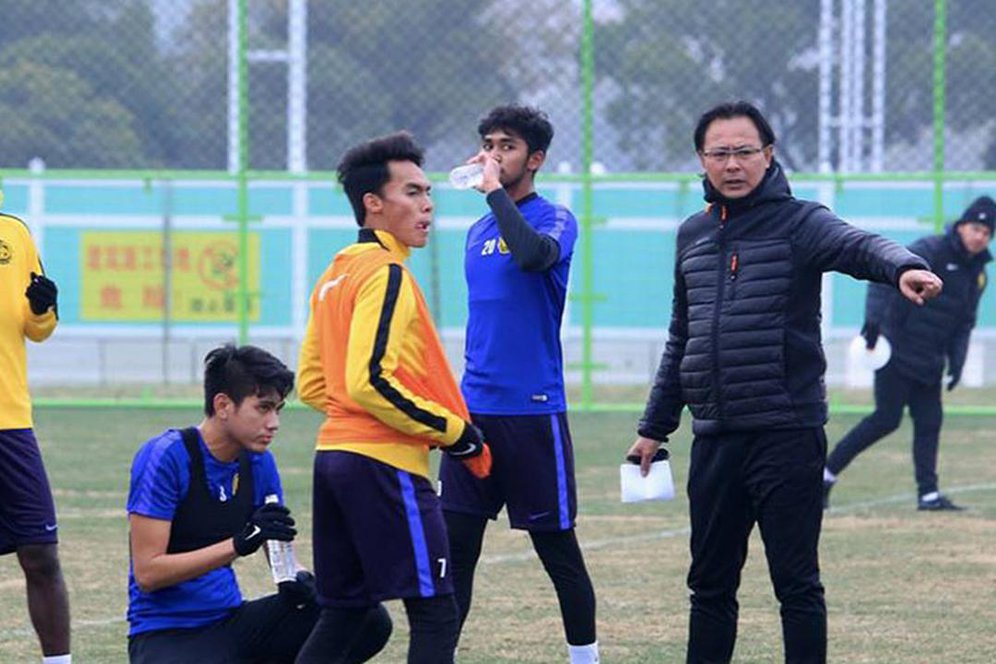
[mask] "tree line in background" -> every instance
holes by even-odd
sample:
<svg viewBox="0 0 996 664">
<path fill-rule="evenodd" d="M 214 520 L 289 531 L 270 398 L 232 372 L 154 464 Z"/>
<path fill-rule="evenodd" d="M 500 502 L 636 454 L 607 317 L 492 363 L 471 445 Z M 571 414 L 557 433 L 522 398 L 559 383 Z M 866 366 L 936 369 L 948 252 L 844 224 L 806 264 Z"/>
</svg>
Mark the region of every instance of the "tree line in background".
<svg viewBox="0 0 996 664">
<path fill-rule="evenodd" d="M 227 163 L 227 0 L 0 0 L 0 167 L 21 168 L 38 156 L 51 168 L 147 168 L 224 169 Z M 404 126 L 429 147 L 429 168 L 442 169 L 474 151 L 476 119 L 491 105 L 513 101 L 537 104 L 549 111 L 558 129 L 553 158 L 579 162 L 581 97 L 579 65 L 581 19 L 578 4 L 553 0 L 480 2 L 476 11 L 456 11 L 448 0 L 380 0 L 375 3 L 315 0 L 308 3 L 308 167 L 314 170 L 331 169 L 348 144 Z M 619 0 L 596 4 L 595 157 L 613 170 L 685 170 L 691 155 L 691 129 L 700 111 L 721 99 L 748 98 L 764 107 L 779 134 L 783 159 L 795 170 L 816 170 L 819 2 L 756 2 L 748 12 L 738 0 Z M 947 139 L 965 138 L 965 154 L 948 155 L 948 167 L 996 169 L 996 124 L 991 108 L 996 88 L 996 13 L 986 10 L 987 0 L 950 0 L 948 18 Z M 886 171 L 929 168 L 932 124 L 933 2 L 890 2 L 887 47 Z M 251 167 L 282 170 L 286 162 L 286 66 L 275 63 L 252 63 L 250 78 Z M 286 0 L 250 0 L 250 49 L 286 47 Z"/>
</svg>

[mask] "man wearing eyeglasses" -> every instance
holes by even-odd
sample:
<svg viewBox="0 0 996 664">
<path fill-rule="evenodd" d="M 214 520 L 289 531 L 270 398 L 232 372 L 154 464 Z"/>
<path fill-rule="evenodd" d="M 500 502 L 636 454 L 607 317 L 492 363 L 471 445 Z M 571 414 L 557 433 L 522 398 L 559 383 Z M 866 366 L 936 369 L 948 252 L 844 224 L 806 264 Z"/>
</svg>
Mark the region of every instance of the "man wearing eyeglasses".
<svg viewBox="0 0 996 664">
<path fill-rule="evenodd" d="M 687 404 L 693 416 L 693 437 L 688 484 L 692 560 L 687 582 L 692 592 L 687 662 L 730 662 L 736 638 L 738 607 L 736 594 L 752 528 L 759 525 L 774 589 L 780 603 L 786 662 L 826 662 L 826 610 L 818 563 L 818 544 L 822 519 L 822 474 L 826 453 L 825 363 L 820 338 L 820 298 L 822 274 L 830 270 L 891 285 L 918 306 L 939 293 L 943 284 L 922 259 L 896 243 L 848 225 L 821 204 L 795 199 L 775 155 L 775 134 L 757 107 L 743 101 L 718 105 L 701 115 L 693 139 L 704 170 L 705 210 L 685 220 L 678 230 L 672 312 L 668 339 L 631 453 L 639 456 L 645 474 L 655 453 L 678 426 L 681 409 Z"/>
<path fill-rule="evenodd" d="M 875 411 L 855 426 L 834 448 L 829 456 L 824 474 L 824 507 L 829 507 L 829 494 L 839 475 L 857 455 L 896 429 L 901 422 L 904 406 L 908 404 L 913 426 L 913 456 L 918 493 L 917 508 L 922 511 L 959 511 L 963 509 L 938 490 L 937 457 L 943 413 L 941 395 L 944 368 L 947 363 L 949 392 L 959 383 L 967 355 L 970 336 L 976 322 L 977 308 L 986 284 L 985 266 L 992 258 L 988 248 L 996 221 L 996 203 L 986 195 L 974 201 L 944 234 L 927 236 L 917 241 L 909 248 L 945 274 L 945 289 L 941 296 L 919 311 L 889 289 L 877 284 L 869 285 L 863 334 L 868 349 L 875 348 L 880 333 L 892 343 L 891 360 L 874 374 Z"/>
</svg>

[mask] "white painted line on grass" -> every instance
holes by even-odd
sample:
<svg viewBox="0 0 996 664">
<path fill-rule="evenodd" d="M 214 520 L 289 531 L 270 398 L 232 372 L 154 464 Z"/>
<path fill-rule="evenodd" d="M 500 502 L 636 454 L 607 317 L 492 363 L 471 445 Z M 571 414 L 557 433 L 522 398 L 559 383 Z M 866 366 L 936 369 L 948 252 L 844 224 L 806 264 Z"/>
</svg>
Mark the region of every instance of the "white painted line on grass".
<svg viewBox="0 0 996 664">
<path fill-rule="evenodd" d="M 860 511 L 869 508 L 878 506 L 902 503 L 909 503 L 911 508 L 915 510 L 917 497 L 915 493 L 904 493 L 872 500 L 853 503 L 846 503 L 838 507 L 831 502 L 831 506 L 827 513 L 830 515 Z M 946 495 L 954 495 L 996 490 L 996 483 L 982 483 L 984 484 L 967 485 L 946 489 L 941 492 Z M 965 510 L 971 512 L 970 507 Z"/>
<path fill-rule="evenodd" d="M 579 543 L 582 550 L 595 550 L 611 546 L 661 540 L 690 534 L 690 527 L 680 528 L 636 535 L 622 536 L 607 539 L 587 540 Z M 832 505 L 826 514 L 835 515 L 860 511 L 873 507 L 908 502 L 915 510 L 916 496 L 912 493 L 904 493 L 871 500 L 846 504 L 839 506 Z M 537 558 L 533 550 L 509 554 L 485 555 L 481 557 L 481 562 L 487 564 L 501 564 L 527 561 Z M 986 483 L 984 484 L 968 485 L 947 489 L 942 492 L 949 495 L 996 490 L 996 483 Z"/>
</svg>

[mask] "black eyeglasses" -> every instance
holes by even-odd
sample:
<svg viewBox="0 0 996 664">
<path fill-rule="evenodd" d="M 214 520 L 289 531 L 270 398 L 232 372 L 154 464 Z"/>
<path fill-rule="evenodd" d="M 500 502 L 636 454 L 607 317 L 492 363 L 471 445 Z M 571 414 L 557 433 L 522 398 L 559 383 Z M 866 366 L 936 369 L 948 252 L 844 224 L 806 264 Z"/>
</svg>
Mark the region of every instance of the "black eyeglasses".
<svg viewBox="0 0 996 664">
<path fill-rule="evenodd" d="M 718 148 L 711 150 L 705 150 L 700 153 L 703 157 L 711 162 L 718 164 L 725 164 L 731 156 L 739 162 L 747 161 L 763 151 L 767 146 L 762 147 L 742 147 L 734 149 L 732 148 Z"/>
</svg>

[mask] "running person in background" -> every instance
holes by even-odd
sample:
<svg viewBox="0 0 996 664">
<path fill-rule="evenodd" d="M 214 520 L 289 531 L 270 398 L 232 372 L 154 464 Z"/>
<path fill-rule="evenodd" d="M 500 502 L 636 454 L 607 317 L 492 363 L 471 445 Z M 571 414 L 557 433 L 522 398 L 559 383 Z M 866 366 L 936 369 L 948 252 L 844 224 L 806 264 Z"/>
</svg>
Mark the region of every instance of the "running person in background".
<svg viewBox="0 0 996 664">
<path fill-rule="evenodd" d="M 316 284 L 310 300 L 311 312 L 299 359 L 299 391 L 302 401 L 327 415 L 317 437 L 314 471 L 314 557 L 322 615 L 297 663 L 366 661 L 353 656 L 355 642 L 387 642 L 392 624 L 381 601 L 402 599 L 410 626 L 408 664 L 451 664 L 460 624 L 450 575 L 449 548 L 439 500 L 429 480 L 429 447 L 435 447 L 471 466 L 472 472 L 486 477 L 491 457 L 479 431 L 471 423 L 422 293 L 404 263 L 412 248 L 425 247 L 432 218 L 431 186 L 421 168 L 423 152 L 408 133 L 400 132 L 355 146 L 345 154 L 336 170 L 360 227 L 358 241 L 339 252 Z"/>
<path fill-rule="evenodd" d="M 282 489 L 275 461 L 268 449 L 279 426 L 279 413 L 293 385 L 293 374 L 277 358 L 254 346 L 227 346 L 210 351 L 204 362 L 205 419 L 198 426 L 180 430 L 171 429 L 145 443 L 133 459 L 128 505 L 131 555 L 129 575 L 129 660 L 134 664 L 184 664 L 293 662 L 317 619 L 313 577 L 302 569 L 295 580 L 281 583 L 277 594 L 247 602 L 243 600 L 231 563 L 238 557 L 254 554 L 266 540 L 291 541 L 295 535 L 294 522 L 282 501 Z M 272 494 L 280 499 L 278 504 L 265 504 L 265 497 Z"/>
<path fill-rule="evenodd" d="M 865 320 L 862 330 L 868 349 L 874 349 L 880 333 L 892 344 L 891 360 L 874 374 L 875 411 L 850 430 L 829 455 L 824 473 L 824 507 L 829 508 L 829 494 L 839 476 L 855 457 L 899 426 L 904 406 L 908 403 L 914 431 L 912 444 L 919 511 L 956 511 L 964 509 L 939 492 L 937 470 L 939 438 L 943 415 L 941 393 L 945 363 L 948 371 L 948 391 L 953 390 L 960 381 L 979 304 L 986 282 L 985 265 L 993 258 L 988 250 L 996 220 L 996 203 L 986 195 L 974 201 L 943 235 L 931 235 L 918 240 L 908 249 L 929 262 L 944 278 L 945 288 L 937 298 L 918 308 L 890 288 L 879 284 L 869 284 Z"/>
<path fill-rule="evenodd" d="M 58 555 L 57 523 L 53 498 L 39 447 L 33 432 L 31 401 L 28 389 L 25 338 L 40 343 L 51 335 L 57 324 L 57 287 L 44 273 L 35 245 L 24 222 L 13 216 L 0 213 L 0 555 L 15 552 L 25 576 L 29 616 L 38 637 L 46 664 L 70 664 L 70 619 L 68 595 Z"/>
<path fill-rule="evenodd" d="M 485 166 L 481 190 L 492 211 L 470 227 L 466 244 L 465 271 L 468 285 L 469 315 L 466 333 L 466 367 L 461 386 L 475 423 L 493 448 L 493 474 L 485 480 L 474 477 L 464 467 L 444 457 L 440 471 L 441 496 L 451 543 L 454 581 L 463 624 L 470 609 L 474 576 L 488 519 L 495 519 L 504 504 L 512 528 L 526 530 L 557 592 L 571 663 L 598 662 L 594 591 L 575 535 L 576 495 L 573 452 L 566 412 L 560 332 L 577 223 L 570 211 L 537 195 L 533 179 L 544 162 L 554 131 L 545 114 L 529 107 L 504 106 L 493 109 L 478 125 L 483 149 L 473 160 Z"/>
</svg>

